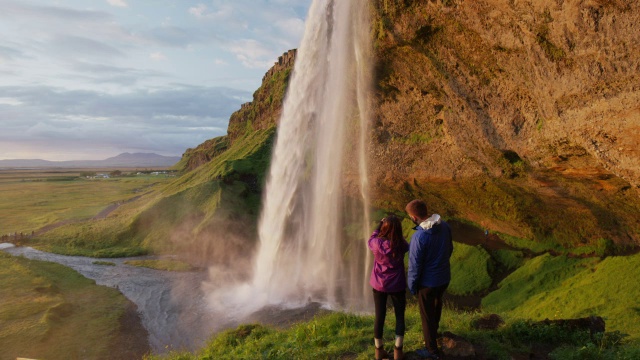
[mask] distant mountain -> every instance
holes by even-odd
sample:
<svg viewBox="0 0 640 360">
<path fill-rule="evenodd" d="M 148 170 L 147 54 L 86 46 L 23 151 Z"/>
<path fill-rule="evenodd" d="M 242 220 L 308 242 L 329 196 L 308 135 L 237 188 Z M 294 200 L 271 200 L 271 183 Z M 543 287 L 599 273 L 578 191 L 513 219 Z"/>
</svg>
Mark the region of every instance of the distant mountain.
<svg viewBox="0 0 640 360">
<path fill-rule="evenodd" d="M 49 168 L 53 167 L 66 168 L 93 168 L 116 167 L 126 167 L 130 168 L 139 167 L 170 167 L 177 163 L 181 157 L 164 156 L 153 153 L 123 153 L 113 157 L 103 160 L 85 160 L 63 161 L 50 161 L 38 159 L 22 159 L 0 160 L 0 168 Z"/>
</svg>

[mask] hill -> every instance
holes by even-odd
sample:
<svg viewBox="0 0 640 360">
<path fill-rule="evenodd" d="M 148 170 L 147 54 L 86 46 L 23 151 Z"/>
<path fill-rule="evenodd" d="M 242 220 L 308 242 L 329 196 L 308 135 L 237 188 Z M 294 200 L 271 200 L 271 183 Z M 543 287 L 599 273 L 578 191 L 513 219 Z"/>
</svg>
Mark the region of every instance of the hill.
<svg viewBox="0 0 640 360">
<path fill-rule="evenodd" d="M 174 165 L 181 159 L 180 157 L 164 156 L 153 153 L 121 153 L 119 155 L 102 160 L 83 160 L 61 161 L 50 161 L 38 159 L 22 159 L 0 160 L 0 168 L 99 168 L 122 167 L 134 168 L 151 167 L 170 167 Z"/>
</svg>

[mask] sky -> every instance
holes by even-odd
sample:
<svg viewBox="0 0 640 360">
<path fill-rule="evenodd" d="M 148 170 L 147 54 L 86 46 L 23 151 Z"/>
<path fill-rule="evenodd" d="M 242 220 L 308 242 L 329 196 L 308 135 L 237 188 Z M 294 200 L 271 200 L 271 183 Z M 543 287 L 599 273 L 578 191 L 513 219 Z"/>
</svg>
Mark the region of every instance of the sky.
<svg viewBox="0 0 640 360">
<path fill-rule="evenodd" d="M 0 159 L 90 160 L 107 158 L 125 152 L 149 152 L 176 156 L 210 138 L 225 135 L 229 116 L 245 102 L 250 101 L 264 74 L 283 52 L 298 47 L 304 31 L 304 23 L 311 0 L 4 0 L 0 0 Z"/>
</svg>

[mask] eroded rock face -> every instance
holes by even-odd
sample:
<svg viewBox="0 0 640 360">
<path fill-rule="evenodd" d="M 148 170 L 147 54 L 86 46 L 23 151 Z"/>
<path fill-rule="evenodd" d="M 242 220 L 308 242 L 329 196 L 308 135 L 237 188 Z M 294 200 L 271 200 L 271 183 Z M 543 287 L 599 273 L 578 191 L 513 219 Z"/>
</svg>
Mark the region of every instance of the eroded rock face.
<svg viewBox="0 0 640 360">
<path fill-rule="evenodd" d="M 415 197 L 425 198 L 434 211 L 475 221 L 485 227 L 512 235 L 543 241 L 555 241 L 567 246 L 592 245 L 600 238 L 626 244 L 640 244 L 640 223 L 629 215 L 640 211 L 640 128 L 640 3 L 627 1 L 567 1 L 545 0 L 513 1 L 479 0 L 475 1 L 431 1 L 375 2 L 374 30 L 377 58 L 375 115 L 371 144 L 371 169 L 374 194 L 387 207 L 403 208 L 403 204 Z"/>
</svg>

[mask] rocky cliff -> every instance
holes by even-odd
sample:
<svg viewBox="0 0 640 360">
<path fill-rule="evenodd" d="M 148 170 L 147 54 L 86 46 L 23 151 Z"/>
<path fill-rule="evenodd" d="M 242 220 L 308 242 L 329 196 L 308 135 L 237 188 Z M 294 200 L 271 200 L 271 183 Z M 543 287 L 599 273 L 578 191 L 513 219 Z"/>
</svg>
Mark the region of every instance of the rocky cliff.
<svg viewBox="0 0 640 360">
<path fill-rule="evenodd" d="M 463 1 L 398 1 L 381 0 L 373 2 L 373 32 L 377 57 L 376 112 L 372 144 L 372 174 L 378 198 L 397 208 L 404 201 L 414 196 L 426 197 L 434 210 L 470 220 L 492 229 L 516 236 L 569 244 L 591 243 L 599 239 L 610 239 L 620 243 L 640 242 L 640 224 L 637 219 L 640 178 L 640 155 L 636 145 L 640 139 L 640 4 L 631 1 L 495 0 Z M 389 189 L 395 189 L 400 198 L 389 195 Z"/>
<path fill-rule="evenodd" d="M 640 154 L 637 146 L 640 135 L 640 4 L 626 0 L 475 0 L 417 1 L 372 0 L 372 34 L 376 55 L 374 116 L 369 150 L 374 203 L 381 208 L 401 210 L 405 202 L 417 196 L 426 199 L 433 210 L 448 216 L 468 220 L 503 234 L 573 247 L 615 242 L 619 244 L 640 244 L 640 196 Z M 230 143 L 243 134 L 273 126 L 277 122 L 295 52 L 287 52 L 266 75 L 253 100 L 231 116 L 228 133 Z"/>
</svg>

